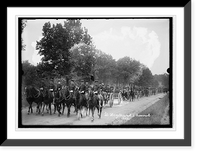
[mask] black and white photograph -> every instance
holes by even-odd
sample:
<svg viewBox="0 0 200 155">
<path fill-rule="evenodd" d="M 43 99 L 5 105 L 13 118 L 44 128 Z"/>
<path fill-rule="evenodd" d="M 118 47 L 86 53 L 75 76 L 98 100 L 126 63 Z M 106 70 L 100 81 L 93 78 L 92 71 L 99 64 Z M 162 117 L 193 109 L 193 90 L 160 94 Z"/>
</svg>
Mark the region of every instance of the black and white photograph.
<svg viewBox="0 0 200 155">
<path fill-rule="evenodd" d="M 114 18 L 75 18 L 53 17 L 49 18 L 45 17 L 18 17 L 19 71 L 19 94 L 18 117 L 18 128 L 29 128 L 33 127 L 44 128 L 46 127 L 51 128 L 57 127 L 62 128 L 92 127 L 107 128 L 173 128 L 173 122 L 172 69 L 173 17 L 130 17 L 122 18 L 118 17 Z"/>
</svg>

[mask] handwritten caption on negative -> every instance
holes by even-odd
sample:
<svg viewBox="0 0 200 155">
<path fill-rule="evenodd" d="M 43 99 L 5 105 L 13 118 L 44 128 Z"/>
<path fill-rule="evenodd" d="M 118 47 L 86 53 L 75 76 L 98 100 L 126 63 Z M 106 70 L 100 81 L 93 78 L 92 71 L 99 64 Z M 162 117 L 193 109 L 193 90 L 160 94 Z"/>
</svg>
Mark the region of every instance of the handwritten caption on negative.
<svg viewBox="0 0 200 155">
<path fill-rule="evenodd" d="M 119 114 L 109 113 L 105 112 L 104 115 L 104 116 L 109 117 L 110 116 L 111 117 L 115 117 L 117 120 L 119 118 L 124 120 L 128 120 L 134 117 L 142 117 L 147 118 L 151 116 L 150 114 L 142 114 L 144 115 L 140 114 Z"/>
</svg>

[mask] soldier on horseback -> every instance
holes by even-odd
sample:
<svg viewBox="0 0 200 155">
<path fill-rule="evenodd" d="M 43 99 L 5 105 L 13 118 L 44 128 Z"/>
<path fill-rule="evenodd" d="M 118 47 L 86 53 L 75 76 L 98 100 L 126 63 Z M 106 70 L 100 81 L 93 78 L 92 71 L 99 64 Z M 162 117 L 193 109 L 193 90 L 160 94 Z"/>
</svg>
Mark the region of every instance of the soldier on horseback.
<svg viewBox="0 0 200 155">
<path fill-rule="evenodd" d="M 79 90 L 81 94 L 85 94 L 86 90 L 86 85 L 84 84 L 84 80 L 81 80 L 81 85 L 79 89 Z"/>
<path fill-rule="evenodd" d="M 72 79 L 70 83 L 69 88 L 70 92 L 73 93 L 74 92 L 76 87 L 73 79 Z"/>
<path fill-rule="evenodd" d="M 87 80 L 85 84 L 86 90 L 87 93 L 89 90 L 90 85 L 89 84 Z"/>
<path fill-rule="evenodd" d="M 95 83 L 93 89 L 95 95 L 96 93 L 96 96 L 99 92 L 99 87 L 98 80 L 95 80 Z"/>
<path fill-rule="evenodd" d="M 53 95 L 53 104 L 55 104 L 55 95 L 54 90 L 55 92 L 55 86 L 52 78 L 49 83 L 49 92 L 50 90 L 52 97 Z"/>
<path fill-rule="evenodd" d="M 60 91 L 62 88 L 62 86 L 60 81 L 58 81 L 57 87 L 57 91 Z"/>
</svg>

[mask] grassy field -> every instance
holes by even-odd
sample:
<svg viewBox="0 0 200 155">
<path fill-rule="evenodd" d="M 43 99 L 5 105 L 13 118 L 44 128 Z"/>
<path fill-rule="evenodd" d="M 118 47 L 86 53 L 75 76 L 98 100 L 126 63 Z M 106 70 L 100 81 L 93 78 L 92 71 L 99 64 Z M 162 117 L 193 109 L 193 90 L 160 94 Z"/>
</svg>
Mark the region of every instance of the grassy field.
<svg viewBox="0 0 200 155">
<path fill-rule="evenodd" d="M 145 110 L 141 112 L 137 115 L 126 122 L 123 124 L 128 125 L 156 125 L 169 124 L 169 95 L 167 95 L 161 99 L 151 106 L 149 107 Z"/>
</svg>

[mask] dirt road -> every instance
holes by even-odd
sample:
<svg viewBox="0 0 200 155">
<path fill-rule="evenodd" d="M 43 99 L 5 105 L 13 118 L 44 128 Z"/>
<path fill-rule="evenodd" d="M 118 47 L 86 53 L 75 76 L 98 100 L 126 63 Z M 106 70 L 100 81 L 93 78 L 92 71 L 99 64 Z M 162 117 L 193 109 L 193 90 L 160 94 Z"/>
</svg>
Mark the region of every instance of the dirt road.
<svg viewBox="0 0 200 155">
<path fill-rule="evenodd" d="M 112 125 L 119 124 L 129 120 L 136 115 L 155 103 L 156 102 L 165 96 L 165 94 L 158 94 L 153 96 L 148 97 L 144 97 L 140 99 L 133 102 L 128 102 L 124 101 L 120 104 L 116 103 L 119 101 L 115 100 L 114 99 L 114 104 L 112 108 L 108 107 L 110 106 L 105 106 L 105 108 L 103 108 L 102 115 L 101 119 L 99 119 L 97 115 L 97 111 L 95 111 L 95 117 L 93 122 L 91 122 L 91 116 L 85 116 L 85 112 L 83 116 L 84 117 L 79 120 L 78 121 L 77 115 L 73 112 L 74 110 L 72 106 L 70 118 L 69 116 L 68 118 L 65 110 L 65 114 L 60 116 L 59 118 L 57 114 L 54 114 L 50 115 L 45 112 L 44 116 L 39 115 L 35 113 L 29 115 L 27 115 L 27 108 L 22 110 L 22 124 L 25 125 Z M 35 109 L 34 109 L 34 113 L 37 110 Z"/>
</svg>

